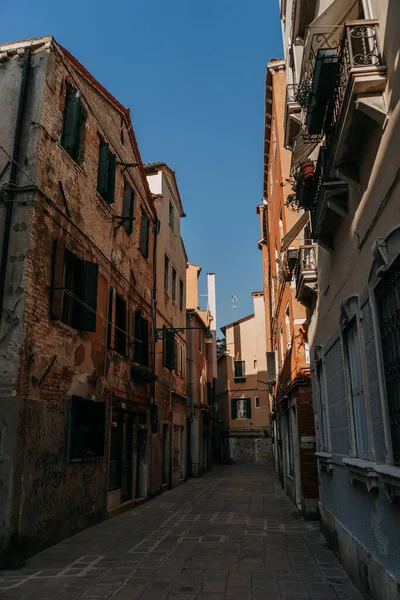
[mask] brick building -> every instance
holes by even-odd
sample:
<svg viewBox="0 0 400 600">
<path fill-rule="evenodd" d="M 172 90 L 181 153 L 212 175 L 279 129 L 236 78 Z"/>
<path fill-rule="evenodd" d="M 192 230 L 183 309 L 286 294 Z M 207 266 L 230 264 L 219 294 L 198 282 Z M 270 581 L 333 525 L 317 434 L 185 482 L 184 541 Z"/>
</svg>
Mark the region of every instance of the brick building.
<svg viewBox="0 0 400 600">
<path fill-rule="evenodd" d="M 260 218 L 261 237 L 259 244 L 262 254 L 266 317 L 267 348 L 271 361 L 268 365 L 268 380 L 273 381 L 272 405 L 273 425 L 273 445 L 275 465 L 283 486 L 297 507 L 307 516 L 314 516 L 318 507 L 318 483 L 314 425 L 310 378 L 310 361 L 308 347 L 308 325 L 305 305 L 315 292 L 315 268 L 313 249 L 309 244 L 306 223 L 309 217 L 291 203 L 291 153 L 285 149 L 284 130 L 284 120 L 286 85 L 285 61 L 275 60 L 267 64 L 266 82 L 263 203 L 256 208 Z M 299 269 L 299 256 L 304 256 L 308 268 Z"/>
<path fill-rule="evenodd" d="M 0 105 L 1 115 L 0 186 L 1 192 L 0 219 L 2 254 L 0 285 L 0 455 L 0 519 L 1 560 L 5 564 L 13 554 L 34 552 L 105 518 L 149 494 L 149 414 L 154 376 L 153 337 L 153 275 L 156 214 L 128 111 L 69 53 L 50 36 L 0 46 Z"/>
<path fill-rule="evenodd" d="M 222 447 L 218 457 L 221 462 L 230 463 L 265 463 L 271 461 L 270 410 L 267 377 L 265 320 L 264 291 L 253 292 L 254 313 L 227 325 L 221 328 L 226 340 L 225 350 L 218 355 L 218 363 L 216 394 L 218 424 L 221 436 Z"/>
<path fill-rule="evenodd" d="M 180 219 L 185 216 L 174 171 L 163 162 L 145 164 L 145 169 L 151 191 L 152 191 L 159 222 L 159 231 L 157 236 L 156 269 L 156 323 L 157 335 L 155 358 L 155 371 L 158 378 L 155 384 L 155 400 L 157 408 L 157 417 L 152 437 L 152 494 L 179 485 L 186 477 L 187 381 L 186 355 L 186 274 L 187 256 L 180 230 Z"/>
</svg>

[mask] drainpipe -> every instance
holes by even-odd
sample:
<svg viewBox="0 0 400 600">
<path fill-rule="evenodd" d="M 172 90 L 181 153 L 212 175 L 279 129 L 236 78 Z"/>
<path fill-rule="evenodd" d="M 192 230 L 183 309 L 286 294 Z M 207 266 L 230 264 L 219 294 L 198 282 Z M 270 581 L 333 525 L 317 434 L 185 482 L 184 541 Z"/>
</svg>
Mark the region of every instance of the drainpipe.
<svg viewBox="0 0 400 600">
<path fill-rule="evenodd" d="M 152 328 L 153 332 L 152 347 L 152 357 L 153 371 L 155 374 L 156 366 L 156 324 L 157 302 L 157 241 L 160 223 L 157 217 L 153 229 L 154 233 L 153 256 L 153 280 L 152 303 Z M 149 483 L 150 487 L 150 497 L 152 494 L 152 462 L 153 438 L 152 425 L 150 422 L 150 458 L 149 463 L 150 467 L 149 471 L 150 471 Z M 152 406 L 156 406 L 156 402 L 155 398 L 156 392 L 156 381 L 154 378 L 152 385 Z"/>
<path fill-rule="evenodd" d="M 194 334 L 192 329 L 193 325 L 193 313 L 189 312 L 188 315 L 189 322 L 188 327 L 188 340 L 189 362 L 189 386 L 190 406 L 189 421 L 191 424 L 190 431 L 190 435 L 187 442 L 188 456 L 190 459 L 189 470 L 188 474 L 193 475 L 192 464 L 193 464 L 192 455 L 192 437 L 194 433 L 193 427 L 194 423 L 194 405 L 195 389 L 194 366 L 194 358 L 195 354 L 194 343 Z"/>
<path fill-rule="evenodd" d="M 10 172 L 8 198 L 6 205 L 6 211 L 3 235 L 3 240 L 0 267 L 0 323 L 1 321 L 3 308 L 5 284 L 6 280 L 6 271 L 11 229 L 13 202 L 17 181 L 17 166 L 20 149 L 23 120 L 25 110 L 27 83 L 29 74 L 30 62 L 30 52 L 28 49 L 25 53 L 22 69 L 21 82 L 18 105 L 11 165 Z"/>
</svg>

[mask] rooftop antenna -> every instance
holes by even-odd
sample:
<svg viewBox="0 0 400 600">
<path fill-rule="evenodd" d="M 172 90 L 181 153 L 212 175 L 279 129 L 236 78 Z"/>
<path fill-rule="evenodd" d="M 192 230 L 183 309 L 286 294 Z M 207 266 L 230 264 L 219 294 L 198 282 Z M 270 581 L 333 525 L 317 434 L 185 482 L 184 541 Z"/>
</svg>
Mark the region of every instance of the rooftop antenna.
<svg viewBox="0 0 400 600">
<path fill-rule="evenodd" d="M 237 321 L 237 316 L 238 302 L 238 298 L 236 295 L 232 295 L 232 307 L 234 315 L 234 321 Z"/>
</svg>

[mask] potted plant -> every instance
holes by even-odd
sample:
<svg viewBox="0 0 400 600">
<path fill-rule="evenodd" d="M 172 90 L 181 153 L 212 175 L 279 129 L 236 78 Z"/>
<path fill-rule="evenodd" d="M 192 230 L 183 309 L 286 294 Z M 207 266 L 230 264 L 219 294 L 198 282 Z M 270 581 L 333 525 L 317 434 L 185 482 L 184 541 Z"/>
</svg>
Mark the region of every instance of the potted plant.
<svg viewBox="0 0 400 600">
<path fill-rule="evenodd" d="M 312 92 L 312 84 L 310 79 L 306 79 L 299 83 L 295 95 L 295 100 L 300 106 L 300 107 L 304 109 L 308 107 L 310 99 Z"/>
<path fill-rule="evenodd" d="M 300 164 L 300 169 L 302 177 L 302 182 L 305 187 L 309 186 L 311 184 L 314 177 L 314 173 L 315 169 L 313 160 L 308 160 L 301 163 Z"/>
</svg>

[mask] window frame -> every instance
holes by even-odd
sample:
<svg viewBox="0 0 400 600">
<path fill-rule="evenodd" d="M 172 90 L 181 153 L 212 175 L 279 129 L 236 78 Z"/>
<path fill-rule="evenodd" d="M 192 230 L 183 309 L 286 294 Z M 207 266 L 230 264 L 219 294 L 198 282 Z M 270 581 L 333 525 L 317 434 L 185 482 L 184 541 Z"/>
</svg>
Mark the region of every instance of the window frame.
<svg viewBox="0 0 400 600">
<path fill-rule="evenodd" d="M 169 291 L 170 267 L 170 261 L 169 257 L 165 252 L 164 257 L 164 291 L 169 297 Z"/>
<path fill-rule="evenodd" d="M 246 380 L 246 373 L 245 360 L 234 360 L 233 369 L 234 377 L 234 381 L 237 382 L 245 382 Z M 241 365 L 240 374 L 237 374 L 236 364 L 237 365 L 239 364 Z"/>
<path fill-rule="evenodd" d="M 115 201 L 116 177 L 116 154 L 110 150 L 110 144 L 100 135 L 98 135 L 99 143 L 98 172 L 97 170 L 97 192 L 105 202 L 109 205 L 113 204 Z"/>
<path fill-rule="evenodd" d="M 67 81 L 65 85 L 64 105 L 62 119 L 62 123 L 60 139 L 60 145 L 76 164 L 80 166 L 82 165 L 84 157 L 86 124 L 87 118 L 87 111 L 82 101 L 80 90 L 77 89 Z M 68 95 L 74 95 L 78 106 L 75 125 L 76 131 L 75 137 L 76 137 L 74 145 L 70 147 L 66 143 L 67 132 L 66 129 L 67 122 L 68 100 Z"/>
<path fill-rule="evenodd" d="M 238 420 L 242 421 L 244 420 L 248 420 L 252 418 L 251 403 L 251 397 L 232 397 L 231 400 L 230 414 L 231 420 Z M 244 402 L 245 412 L 245 416 L 238 416 L 238 402 Z M 233 413 L 233 404 L 234 402 L 235 409 Z"/>
<path fill-rule="evenodd" d="M 175 305 L 176 302 L 177 292 L 177 272 L 176 268 L 172 265 L 171 278 L 171 293 L 172 301 Z"/>
<path fill-rule="evenodd" d="M 169 227 L 172 232 L 173 234 L 174 232 L 174 220 L 175 216 L 174 215 L 175 211 L 173 203 L 170 200 L 169 202 L 169 216 L 168 214 L 169 222 Z"/>
<path fill-rule="evenodd" d="M 150 223 L 150 219 L 147 214 L 142 207 L 141 214 L 141 219 L 139 239 L 139 250 L 142 255 L 147 260 L 149 256 L 149 243 Z M 144 231 L 144 226 L 146 227 L 146 231 Z"/>
<path fill-rule="evenodd" d="M 261 408 L 260 405 L 260 396 L 258 395 L 256 395 L 254 399 L 255 401 L 255 409 L 259 409 Z"/>
<path fill-rule="evenodd" d="M 358 458 L 369 461 L 375 458 L 375 454 L 372 441 L 371 420 L 368 391 L 368 384 L 366 376 L 367 371 L 364 351 L 365 347 L 362 330 L 360 309 L 358 296 L 353 296 L 341 302 L 340 337 L 344 375 L 345 393 L 349 427 L 349 449 L 351 458 Z M 353 396 L 353 389 L 352 376 L 348 338 L 349 333 L 354 327 L 357 344 L 356 348 L 359 354 L 359 358 L 364 404 L 365 417 L 366 449 L 359 449 L 357 441 L 360 437 L 357 432 L 361 430 L 362 426 L 361 421 L 357 419 L 356 413 L 356 409 Z"/>
<path fill-rule="evenodd" d="M 182 279 L 180 277 L 179 282 L 179 308 L 182 313 L 184 310 L 184 283 Z"/>
<path fill-rule="evenodd" d="M 132 235 L 133 231 L 134 214 L 135 194 L 134 190 L 128 182 L 125 179 L 124 181 L 122 211 L 121 217 L 123 217 L 122 221 L 122 225 L 128 235 Z"/>
<path fill-rule="evenodd" d="M 315 350 L 314 370 L 315 376 L 315 384 L 316 404 L 319 426 L 319 430 L 320 434 L 318 451 L 331 453 L 330 425 L 329 420 L 329 402 L 326 378 L 326 366 L 324 350 L 322 346 L 317 346 Z M 321 395 L 321 389 L 323 393 L 323 398 Z"/>
</svg>

